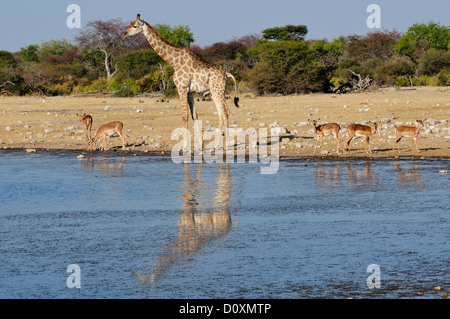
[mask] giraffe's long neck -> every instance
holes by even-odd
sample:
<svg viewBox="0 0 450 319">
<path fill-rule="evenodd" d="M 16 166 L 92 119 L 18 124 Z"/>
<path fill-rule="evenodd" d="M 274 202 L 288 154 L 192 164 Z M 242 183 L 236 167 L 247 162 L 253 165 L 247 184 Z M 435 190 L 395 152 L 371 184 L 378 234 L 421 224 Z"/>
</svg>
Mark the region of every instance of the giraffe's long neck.
<svg viewBox="0 0 450 319">
<path fill-rule="evenodd" d="M 152 47 L 158 55 L 171 65 L 174 66 L 175 62 L 174 52 L 182 49 L 170 43 L 157 33 L 157 31 L 146 22 L 145 23 L 143 32 L 147 40 Z"/>
</svg>

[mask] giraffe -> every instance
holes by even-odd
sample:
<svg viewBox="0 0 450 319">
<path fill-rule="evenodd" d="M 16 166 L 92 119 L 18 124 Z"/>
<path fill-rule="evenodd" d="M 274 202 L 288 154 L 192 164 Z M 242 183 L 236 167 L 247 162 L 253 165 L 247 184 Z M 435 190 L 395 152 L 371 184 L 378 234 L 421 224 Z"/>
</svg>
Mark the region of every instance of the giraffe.
<svg viewBox="0 0 450 319">
<path fill-rule="evenodd" d="M 228 76 L 234 81 L 235 87 L 235 93 L 237 93 L 237 88 L 236 81 L 233 75 L 225 70 L 223 66 L 212 64 L 201 60 L 197 55 L 187 48 L 179 47 L 170 43 L 161 36 L 157 32 L 150 24 L 140 19 L 140 14 L 137 14 L 136 20 L 131 22 L 124 34 L 124 38 L 136 34 L 143 33 L 149 43 L 156 53 L 174 68 L 173 80 L 177 88 L 181 104 L 184 127 L 188 129 L 188 115 L 189 109 L 193 121 L 196 121 L 198 118 L 194 103 L 193 92 L 203 93 L 209 90 L 218 112 L 219 120 L 219 128 L 223 134 L 228 125 L 228 120 L 230 112 L 226 104 L 225 97 L 225 90 Z M 235 106 L 239 107 L 239 98 L 235 96 L 234 101 Z"/>
</svg>

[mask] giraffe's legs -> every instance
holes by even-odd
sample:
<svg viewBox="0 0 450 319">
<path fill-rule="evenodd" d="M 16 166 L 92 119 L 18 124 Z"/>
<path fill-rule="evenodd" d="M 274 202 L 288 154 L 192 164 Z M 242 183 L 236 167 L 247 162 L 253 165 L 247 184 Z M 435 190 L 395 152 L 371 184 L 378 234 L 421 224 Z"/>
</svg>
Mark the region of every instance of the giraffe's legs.
<svg viewBox="0 0 450 319">
<path fill-rule="evenodd" d="M 187 88 L 183 87 L 179 87 L 178 89 L 179 97 L 181 102 L 182 116 L 184 123 L 185 130 L 186 129 L 188 129 L 188 113 L 189 105 L 188 96 L 188 92 Z"/>
<path fill-rule="evenodd" d="M 211 90 L 211 95 L 217 109 L 219 117 L 219 128 L 222 132 L 223 135 L 228 127 L 228 119 L 230 111 L 229 110 L 226 104 L 224 92 L 224 90 Z"/>
</svg>

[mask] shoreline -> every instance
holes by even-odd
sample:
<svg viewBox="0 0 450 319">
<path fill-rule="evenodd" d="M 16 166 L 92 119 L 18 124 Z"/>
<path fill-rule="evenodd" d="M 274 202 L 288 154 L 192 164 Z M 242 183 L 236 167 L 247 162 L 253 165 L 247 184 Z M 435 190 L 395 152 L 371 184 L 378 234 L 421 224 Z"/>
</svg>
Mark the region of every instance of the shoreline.
<svg viewBox="0 0 450 319">
<path fill-rule="evenodd" d="M 284 155 L 278 157 L 279 161 L 302 160 L 329 160 L 333 161 L 346 160 L 431 160 L 446 160 L 450 159 L 450 155 L 427 155 L 423 152 L 418 154 L 382 154 L 382 155 L 374 153 L 370 154 L 362 154 L 356 155 L 352 154 L 330 155 L 300 155 L 296 154 Z M 123 150 L 120 148 L 116 148 L 105 151 L 98 150 L 92 151 L 86 151 L 85 149 L 75 148 L 67 148 L 23 147 L 17 146 L 17 147 L 0 148 L 0 152 L 22 152 L 30 154 L 42 152 L 72 153 L 89 157 L 98 155 L 133 156 L 169 157 L 171 157 L 171 150 Z M 237 163 L 238 156 L 234 155 L 232 163 Z M 249 156 L 247 153 L 244 158 L 246 163 L 249 161 Z M 194 163 L 194 155 L 190 155 L 191 163 Z M 226 152 L 223 157 L 226 163 Z"/>
</svg>

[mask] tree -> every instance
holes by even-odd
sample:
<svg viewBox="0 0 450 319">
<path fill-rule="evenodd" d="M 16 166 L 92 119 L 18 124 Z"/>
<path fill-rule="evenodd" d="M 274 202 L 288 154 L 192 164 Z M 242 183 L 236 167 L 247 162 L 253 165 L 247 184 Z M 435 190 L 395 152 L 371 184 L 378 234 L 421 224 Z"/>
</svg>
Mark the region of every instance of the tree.
<svg viewBox="0 0 450 319">
<path fill-rule="evenodd" d="M 127 50 L 127 40 L 123 38 L 123 31 L 129 26 L 120 19 L 112 19 L 107 21 L 95 20 L 97 21 L 88 22 L 86 26 L 75 39 L 81 48 L 88 52 L 99 51 L 103 54 L 103 62 L 107 78 L 109 80 L 113 77 L 117 69 L 113 66 L 114 58 Z"/>
<path fill-rule="evenodd" d="M 117 58 L 117 64 L 119 71 L 117 75 L 118 78 L 123 79 L 127 78 L 138 79 L 152 72 L 156 69 L 160 69 L 160 63 L 164 63 L 163 59 L 154 51 L 149 49 L 144 49 L 140 50 L 132 51 L 131 52 L 124 54 Z"/>
<path fill-rule="evenodd" d="M 395 48 L 396 53 L 406 55 L 415 61 L 425 52 L 432 48 L 440 50 L 448 50 L 450 39 L 450 31 L 445 27 L 433 22 L 429 22 L 428 24 L 415 24 L 409 28 L 404 36 L 400 38 Z"/>
<path fill-rule="evenodd" d="M 19 57 L 25 62 L 38 62 L 39 60 L 38 54 L 39 48 L 39 46 L 34 44 L 33 44 L 26 47 L 22 47 L 19 52 Z"/>
<path fill-rule="evenodd" d="M 318 60 L 326 69 L 330 72 L 336 69 L 340 60 L 340 59 L 343 54 L 344 50 L 344 46 L 346 42 L 345 38 L 341 36 L 331 42 L 324 40 L 313 41 L 310 45 L 311 49 L 316 52 Z"/>
<path fill-rule="evenodd" d="M 15 67 L 17 64 L 15 60 L 13 55 L 10 52 L 6 51 L 0 51 L 0 67 Z"/>
<path fill-rule="evenodd" d="M 432 48 L 423 54 L 419 60 L 419 73 L 422 75 L 433 75 L 437 74 L 441 71 L 450 71 L 450 51 L 438 50 Z"/>
<path fill-rule="evenodd" d="M 284 41 L 300 41 L 304 40 L 304 36 L 306 35 L 308 31 L 306 25 L 287 25 L 282 27 L 269 28 L 262 31 L 262 35 L 263 39 L 267 40 Z"/>
<path fill-rule="evenodd" d="M 349 36 L 345 45 L 345 49 L 349 57 L 355 59 L 359 62 L 363 62 L 375 58 L 383 60 L 389 60 L 394 53 L 395 47 L 400 36 L 400 32 L 395 31 L 376 32 L 370 33 L 363 37 L 357 35 Z"/>
<path fill-rule="evenodd" d="M 274 93 L 281 93 L 286 94 L 325 91 L 328 89 L 328 80 L 325 70 L 317 59 L 314 51 L 310 50 L 305 42 L 295 41 L 276 41 L 262 43 L 255 47 L 259 61 L 254 67 L 251 73 L 251 79 L 254 87 L 258 92 L 263 94 Z"/>
<path fill-rule="evenodd" d="M 61 39 L 63 40 L 52 40 L 45 42 L 44 42 L 39 46 L 38 55 L 40 61 L 44 61 L 47 57 L 61 56 L 67 51 L 69 51 L 73 49 L 74 45 L 69 42 L 65 39 Z"/>
<path fill-rule="evenodd" d="M 166 24 L 155 24 L 153 27 L 162 37 L 172 44 L 177 46 L 190 48 L 191 43 L 195 41 L 192 33 L 189 26 L 180 25 L 172 27 Z"/>
</svg>

